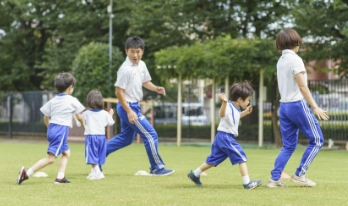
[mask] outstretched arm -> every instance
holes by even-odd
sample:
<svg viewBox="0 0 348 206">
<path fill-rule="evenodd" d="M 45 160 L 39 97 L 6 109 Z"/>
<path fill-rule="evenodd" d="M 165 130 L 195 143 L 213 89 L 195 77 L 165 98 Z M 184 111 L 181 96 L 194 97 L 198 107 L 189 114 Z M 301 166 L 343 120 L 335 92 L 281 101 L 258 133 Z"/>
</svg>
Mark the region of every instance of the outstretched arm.
<svg viewBox="0 0 348 206">
<path fill-rule="evenodd" d="M 157 93 L 162 94 L 165 96 L 166 94 L 165 88 L 164 87 L 160 87 L 155 85 L 150 81 L 146 81 L 148 82 L 143 83 L 143 87 L 144 87 L 149 90 L 153 91 Z"/>
</svg>

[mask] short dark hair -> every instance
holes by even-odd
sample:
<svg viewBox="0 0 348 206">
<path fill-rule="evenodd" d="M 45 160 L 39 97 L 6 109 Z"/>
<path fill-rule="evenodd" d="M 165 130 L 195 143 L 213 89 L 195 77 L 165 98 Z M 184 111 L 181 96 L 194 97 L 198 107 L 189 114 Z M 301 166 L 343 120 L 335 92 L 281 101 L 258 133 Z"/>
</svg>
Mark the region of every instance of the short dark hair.
<svg viewBox="0 0 348 206">
<path fill-rule="evenodd" d="M 141 48 L 143 51 L 145 48 L 145 44 L 143 40 L 139 37 L 135 36 L 128 38 L 125 44 L 125 49 L 128 50 L 130 48 Z"/>
<path fill-rule="evenodd" d="M 288 28 L 282 30 L 277 34 L 276 41 L 276 48 L 279 50 L 289 49 L 293 49 L 297 46 L 301 46 L 303 44 L 302 40 L 300 36 L 295 30 Z"/>
<path fill-rule="evenodd" d="M 104 107 L 103 97 L 100 91 L 98 90 L 91 90 L 88 94 L 86 99 L 87 105 L 90 109 L 103 109 Z"/>
<path fill-rule="evenodd" d="M 252 87 L 250 82 L 248 81 L 244 81 L 242 82 L 238 82 L 233 84 L 231 87 L 229 93 L 230 93 L 229 97 L 230 96 L 229 100 L 232 101 L 236 101 L 239 99 L 237 98 L 242 98 L 243 101 L 248 97 L 253 95 L 254 91 Z"/>
<path fill-rule="evenodd" d="M 60 93 L 66 91 L 66 89 L 72 85 L 74 87 L 76 81 L 73 75 L 69 73 L 64 72 L 56 75 L 54 81 L 54 85 L 58 92 Z"/>
</svg>

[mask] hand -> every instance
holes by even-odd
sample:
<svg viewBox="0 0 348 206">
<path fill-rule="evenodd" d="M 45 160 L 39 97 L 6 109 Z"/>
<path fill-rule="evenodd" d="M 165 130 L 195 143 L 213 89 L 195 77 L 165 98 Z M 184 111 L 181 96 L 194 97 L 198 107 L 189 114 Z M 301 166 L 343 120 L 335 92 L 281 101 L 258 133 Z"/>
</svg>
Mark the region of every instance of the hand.
<svg viewBox="0 0 348 206">
<path fill-rule="evenodd" d="M 81 123 L 76 119 L 76 125 L 77 127 L 81 127 Z"/>
<path fill-rule="evenodd" d="M 135 124 L 138 120 L 138 118 L 137 114 L 133 111 L 131 110 L 128 114 L 127 112 L 128 119 L 131 124 Z"/>
<path fill-rule="evenodd" d="M 160 94 L 164 94 L 162 95 L 166 96 L 166 92 L 164 87 L 156 87 L 156 92 Z"/>
<path fill-rule="evenodd" d="M 318 107 L 317 107 L 313 109 L 314 114 L 317 115 L 317 116 L 319 120 L 323 119 L 324 120 L 328 120 L 329 118 L 329 116 L 325 113 L 327 112 Z"/>
<path fill-rule="evenodd" d="M 227 102 L 228 100 L 226 98 L 224 93 L 223 93 L 219 94 L 220 101 L 221 100 Z"/>
<path fill-rule="evenodd" d="M 249 105 L 244 111 L 247 113 L 245 114 L 250 114 L 251 113 L 253 108 L 252 109 L 252 105 Z"/>
<path fill-rule="evenodd" d="M 114 110 L 112 108 L 107 112 L 112 116 L 114 114 Z"/>
</svg>

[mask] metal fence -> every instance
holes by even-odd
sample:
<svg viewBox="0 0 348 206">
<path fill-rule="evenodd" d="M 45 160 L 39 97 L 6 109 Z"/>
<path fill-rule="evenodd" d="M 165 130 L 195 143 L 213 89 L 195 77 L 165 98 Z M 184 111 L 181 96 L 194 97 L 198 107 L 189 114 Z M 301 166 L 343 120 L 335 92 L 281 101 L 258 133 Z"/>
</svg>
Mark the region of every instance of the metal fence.
<svg viewBox="0 0 348 206">
<path fill-rule="evenodd" d="M 0 104 L 0 134 L 10 137 L 19 133 L 26 133 L 43 134 L 45 137 L 46 128 L 43 121 L 43 116 L 39 109 L 43 104 L 56 95 L 56 92 L 15 92 L 2 94 Z M 319 106 L 327 111 L 330 117 L 329 121 L 320 121 L 320 123 L 325 139 L 332 139 L 335 141 L 348 141 L 348 82 L 345 78 L 339 80 L 309 81 L 308 84 L 314 98 Z M 210 141 L 211 119 L 215 118 L 216 129 L 219 122 L 218 112 L 221 104 L 217 96 L 215 100 L 210 99 L 208 94 L 211 90 L 211 87 L 194 87 L 185 85 L 182 91 L 183 109 L 182 120 L 182 141 Z M 168 138 L 175 139 L 177 132 L 176 121 L 177 123 L 177 87 L 166 89 L 167 95 L 163 96 L 144 90 L 144 101 L 153 105 L 154 113 L 150 112 L 151 107 L 143 108 L 143 113 L 150 119 L 152 114 L 154 114 L 154 126 L 158 134 L 159 138 Z M 256 93 L 251 100 L 253 107 L 253 112 L 249 115 L 241 119 L 241 123 L 239 127 L 239 135 L 236 139 L 240 141 L 249 142 L 257 142 L 258 138 L 258 100 L 259 96 L 257 87 L 254 87 Z M 276 82 L 264 88 L 265 93 L 263 107 L 264 131 L 264 142 L 273 142 L 274 140 L 272 129 L 271 113 L 274 106 L 276 90 Z M 218 94 L 225 91 L 223 86 L 218 86 L 215 92 Z M 83 131 L 74 132 L 74 128 L 70 135 L 83 135 Z M 212 104 L 215 105 L 215 116 L 211 116 L 212 112 L 210 110 Z M 112 134 L 119 133 L 120 127 L 116 125 Z M 306 139 L 301 133 L 299 139 L 304 141 Z"/>
</svg>

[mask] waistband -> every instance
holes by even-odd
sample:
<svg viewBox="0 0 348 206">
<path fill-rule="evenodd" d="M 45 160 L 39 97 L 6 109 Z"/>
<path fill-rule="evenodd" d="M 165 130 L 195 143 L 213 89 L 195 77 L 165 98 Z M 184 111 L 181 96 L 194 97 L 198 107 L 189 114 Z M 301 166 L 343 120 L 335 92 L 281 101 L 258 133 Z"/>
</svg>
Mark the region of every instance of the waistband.
<svg viewBox="0 0 348 206">
<path fill-rule="evenodd" d="M 220 133 L 230 136 L 234 138 L 234 135 L 233 134 L 221 131 L 218 131 L 218 133 Z"/>
</svg>

